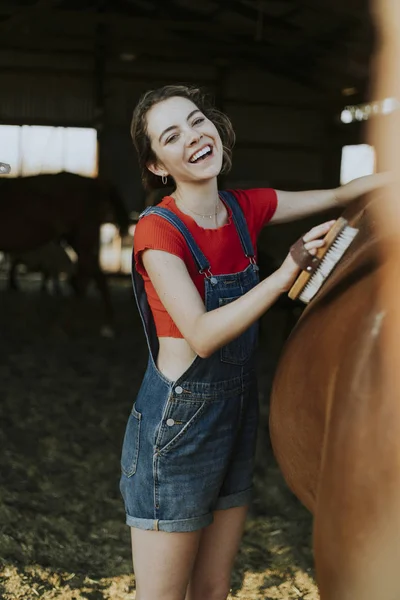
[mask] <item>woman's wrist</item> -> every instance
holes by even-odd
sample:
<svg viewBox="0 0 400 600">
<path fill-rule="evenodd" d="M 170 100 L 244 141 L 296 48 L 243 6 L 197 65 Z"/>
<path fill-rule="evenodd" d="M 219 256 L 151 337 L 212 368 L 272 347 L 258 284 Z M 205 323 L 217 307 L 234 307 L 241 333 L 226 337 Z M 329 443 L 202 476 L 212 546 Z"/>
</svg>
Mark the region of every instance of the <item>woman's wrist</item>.
<svg viewBox="0 0 400 600">
<path fill-rule="evenodd" d="M 282 294 L 288 291 L 291 286 L 291 282 L 289 282 L 287 274 L 283 270 L 281 266 L 269 276 L 262 281 L 268 286 L 269 290 L 274 292 L 277 297 Z"/>
</svg>

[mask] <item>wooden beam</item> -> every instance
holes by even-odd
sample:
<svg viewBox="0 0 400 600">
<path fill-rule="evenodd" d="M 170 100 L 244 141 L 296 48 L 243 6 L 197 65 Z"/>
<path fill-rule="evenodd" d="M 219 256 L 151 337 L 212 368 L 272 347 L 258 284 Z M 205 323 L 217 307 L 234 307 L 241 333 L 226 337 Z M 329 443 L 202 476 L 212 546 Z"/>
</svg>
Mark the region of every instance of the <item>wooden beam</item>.
<svg viewBox="0 0 400 600">
<path fill-rule="evenodd" d="M 301 144 L 294 144 L 287 142 L 264 142 L 242 141 L 238 140 L 235 145 L 235 149 L 250 150 L 260 150 L 293 151 L 297 151 L 306 154 L 317 155 L 321 154 L 322 147 L 320 146 Z"/>
<path fill-rule="evenodd" d="M 84 28 L 88 31 L 94 31 L 97 24 L 102 22 L 107 24 L 115 32 L 117 37 L 131 34 L 135 30 L 152 34 L 152 39 L 156 38 L 157 33 L 164 32 L 168 34 L 187 33 L 202 33 L 209 37 L 213 35 L 218 39 L 225 31 L 231 35 L 243 35 L 246 31 L 246 26 L 233 24 L 225 29 L 220 23 L 206 19 L 195 19 L 187 20 L 124 16 L 117 13 L 101 12 L 100 13 L 58 9 L 46 10 L 45 5 L 41 9 L 39 5 L 34 12 L 37 19 L 31 24 L 33 32 L 37 23 L 37 31 L 40 32 L 40 26 L 52 25 L 58 21 L 64 31 L 73 30 L 74 24 L 79 23 L 80 29 Z M 275 22 L 276 18 L 268 19 L 264 26 L 264 30 L 268 38 L 268 31 L 275 35 L 277 26 Z M 281 21 L 282 32 L 288 33 L 292 36 L 299 34 L 300 29 L 289 24 L 285 26 Z M 256 48 L 262 47 L 263 43 L 250 44 Z M 14 19 L 18 12 L 13 12 L 10 18 Z M 40 0 L 44 3 L 51 2 L 51 0 Z M 298 38 L 304 41 L 304 34 Z"/>
<path fill-rule="evenodd" d="M 87 68 L 78 70 L 70 68 L 61 70 L 53 67 L 49 68 L 43 67 L 27 67 L 20 66 L 16 67 L 0 67 L 1 74 L 5 74 L 38 75 L 49 75 L 62 77 L 63 75 L 85 80 L 93 75 L 93 67 L 88 66 Z M 145 75 L 141 73 L 129 72 L 106 71 L 106 79 L 119 79 L 125 81 L 154 84 L 154 82 L 166 80 L 166 74 L 161 72 L 149 75 Z M 214 85 L 217 80 L 213 77 L 208 78 L 203 76 L 199 77 L 194 74 L 184 76 L 185 82 L 203 85 Z M 168 76 L 168 80 L 174 81 L 174 76 Z"/>
<path fill-rule="evenodd" d="M 323 107 L 321 105 L 323 98 L 322 96 L 319 104 L 315 104 L 316 100 L 313 100 L 314 104 L 306 101 L 301 102 L 297 102 L 296 98 L 277 100 L 266 100 L 248 99 L 237 97 L 231 97 L 227 96 L 225 99 L 225 105 L 239 105 L 243 107 L 254 107 L 277 108 L 286 108 L 296 110 L 302 110 L 312 112 L 320 111 L 323 112 Z"/>
<path fill-rule="evenodd" d="M 255 44 L 237 43 L 234 39 L 229 43 L 221 43 L 217 41 L 208 41 L 199 54 L 199 47 L 194 40 L 173 39 L 155 40 L 149 36 L 148 32 L 136 27 L 131 29 L 129 36 L 114 35 L 115 29 L 110 33 L 113 37 L 110 50 L 115 56 L 122 52 L 131 52 L 139 57 L 142 55 L 174 58 L 179 62 L 203 62 L 221 59 L 231 60 L 236 64 L 240 63 L 245 64 L 252 62 L 261 64 L 265 69 L 271 61 L 282 61 L 282 54 L 280 50 L 271 46 L 264 46 L 260 48 Z M 79 35 L 69 36 L 36 36 L 33 32 L 22 40 L 19 47 L 24 48 L 24 43 L 30 48 L 54 51 L 58 48 L 63 51 L 68 51 L 68 43 L 75 43 L 85 45 L 89 51 L 94 48 L 94 41 L 95 37 Z M 13 42 L 2 46 L 6 49 L 12 49 L 16 47 L 14 38 Z M 55 44 L 54 48 L 50 44 Z"/>
<path fill-rule="evenodd" d="M 96 127 L 100 132 L 104 125 L 105 103 L 106 64 L 107 58 L 107 47 L 109 36 L 109 31 L 108 26 L 104 23 L 99 23 L 97 26 L 95 41 L 94 56 L 93 83 L 93 102 L 95 113 L 96 123 Z"/>
</svg>

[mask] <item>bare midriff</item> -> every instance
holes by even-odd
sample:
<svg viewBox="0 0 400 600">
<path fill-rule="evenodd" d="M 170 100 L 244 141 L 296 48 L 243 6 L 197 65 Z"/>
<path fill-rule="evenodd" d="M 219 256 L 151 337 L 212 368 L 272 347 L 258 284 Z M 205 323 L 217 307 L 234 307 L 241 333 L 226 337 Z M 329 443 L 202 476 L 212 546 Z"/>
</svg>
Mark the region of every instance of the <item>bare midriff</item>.
<svg viewBox="0 0 400 600">
<path fill-rule="evenodd" d="M 195 359 L 197 355 L 191 348 L 186 340 L 182 338 L 160 337 L 159 340 L 159 351 L 157 359 L 157 367 L 164 376 L 171 381 L 176 381 L 189 367 Z"/>
</svg>

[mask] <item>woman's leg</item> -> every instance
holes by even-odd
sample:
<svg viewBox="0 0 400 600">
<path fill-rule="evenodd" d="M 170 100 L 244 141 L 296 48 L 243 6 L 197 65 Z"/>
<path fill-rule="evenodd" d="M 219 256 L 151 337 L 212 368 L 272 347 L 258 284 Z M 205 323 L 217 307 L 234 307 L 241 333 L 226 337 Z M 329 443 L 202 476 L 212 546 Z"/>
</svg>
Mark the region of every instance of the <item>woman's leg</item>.
<svg viewBox="0 0 400 600">
<path fill-rule="evenodd" d="M 184 600 L 186 591 L 197 553 L 201 536 L 202 530 L 184 533 L 174 533 L 159 531 L 143 530 L 131 527 L 131 533 L 133 562 L 136 580 L 136 600 Z"/>
<path fill-rule="evenodd" d="M 226 600 L 229 593 L 232 567 L 241 541 L 248 508 L 248 506 L 221 510 L 214 512 L 214 522 L 202 531 L 200 542 L 185 600 Z"/>
</svg>

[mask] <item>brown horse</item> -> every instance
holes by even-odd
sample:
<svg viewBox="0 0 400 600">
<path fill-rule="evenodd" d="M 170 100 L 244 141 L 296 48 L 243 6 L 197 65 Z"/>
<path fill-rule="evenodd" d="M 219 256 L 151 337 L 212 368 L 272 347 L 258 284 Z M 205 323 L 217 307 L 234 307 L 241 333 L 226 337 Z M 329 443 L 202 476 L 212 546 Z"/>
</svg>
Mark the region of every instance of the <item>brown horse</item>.
<svg viewBox="0 0 400 600">
<path fill-rule="evenodd" d="M 10 254 L 10 264 L 8 286 L 10 290 L 19 290 L 18 273 L 18 266 L 23 265 L 28 272 L 36 272 L 41 273 L 42 278 L 41 285 L 41 292 L 49 292 L 49 283 L 52 282 L 52 289 L 55 294 L 61 295 L 60 276 L 62 273 L 69 278 L 73 277 L 75 265 L 65 248 L 57 241 L 51 241 L 44 245 L 27 252 L 14 253 Z"/>
<path fill-rule="evenodd" d="M 273 383 L 270 413 L 270 430 L 273 449 L 287 483 L 300 500 L 314 515 L 314 548 L 317 576 L 322 600 L 364 600 L 373 598 L 397 600 L 400 596 L 400 583 L 397 587 L 397 595 L 373 594 L 384 589 L 384 582 L 379 582 L 379 572 L 385 572 L 384 565 L 396 543 L 385 538 L 392 521 L 386 517 L 400 491 L 400 464 L 399 407 L 383 395 L 384 383 L 382 375 L 382 334 L 388 310 L 379 294 L 380 279 L 386 264 L 380 246 L 383 240 L 376 226 L 371 205 L 350 208 L 344 213 L 359 230 L 357 238 L 315 298 L 304 311 L 284 348 Z"/>
<path fill-rule="evenodd" d="M 36 249 L 53 240 L 65 240 L 78 255 L 77 270 L 72 283 L 77 293 L 83 293 L 89 281 L 94 280 L 104 301 L 106 325 L 112 325 L 113 311 L 107 282 L 99 264 L 99 246 L 100 226 L 108 217 L 111 208 L 122 233 L 126 232 L 129 222 L 128 215 L 123 203 L 115 188 L 106 182 L 70 173 L 64 172 L 56 174 L 46 174 L 29 177 L 0 179 L 0 250 L 7 252 L 18 252 Z"/>
<path fill-rule="evenodd" d="M 302 502 L 314 513 L 314 550 L 317 578 L 322 600 L 398 600 L 400 596 L 400 313 L 399 295 L 400 251 L 400 176 L 398 165 L 400 146 L 400 110 L 387 117 L 370 121 L 369 138 L 376 149 L 381 169 L 392 172 L 392 183 L 364 214 L 358 213 L 361 234 L 320 292 L 304 313 L 288 342 L 281 359 L 273 386 L 270 422 L 272 443 L 279 463 L 289 485 Z M 400 98 L 399 43 L 400 4 L 397 0 L 376 0 L 372 2 L 380 41 L 374 63 L 375 81 L 374 98 Z"/>
</svg>

